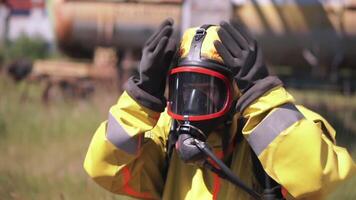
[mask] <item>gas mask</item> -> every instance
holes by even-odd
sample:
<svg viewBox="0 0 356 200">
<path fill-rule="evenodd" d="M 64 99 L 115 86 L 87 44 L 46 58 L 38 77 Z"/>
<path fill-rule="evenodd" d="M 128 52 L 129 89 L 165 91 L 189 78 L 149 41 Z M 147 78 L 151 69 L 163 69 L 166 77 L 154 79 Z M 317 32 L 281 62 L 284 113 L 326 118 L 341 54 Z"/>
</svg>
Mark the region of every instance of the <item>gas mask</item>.
<svg viewBox="0 0 356 200">
<path fill-rule="evenodd" d="M 198 149 L 196 149 L 194 141 L 206 141 L 209 134 L 215 128 L 223 123 L 227 115 L 231 109 L 233 100 L 232 95 L 232 83 L 233 79 L 231 71 L 223 64 L 221 58 L 217 57 L 217 53 L 213 44 L 213 40 L 218 40 L 217 32 L 217 26 L 205 25 L 194 31 L 190 30 L 184 35 L 181 44 L 179 59 L 169 72 L 169 86 L 168 113 L 173 119 L 177 121 L 177 126 L 175 129 L 177 137 L 176 148 L 182 160 L 188 163 L 196 163 L 204 158 Z"/>
</svg>

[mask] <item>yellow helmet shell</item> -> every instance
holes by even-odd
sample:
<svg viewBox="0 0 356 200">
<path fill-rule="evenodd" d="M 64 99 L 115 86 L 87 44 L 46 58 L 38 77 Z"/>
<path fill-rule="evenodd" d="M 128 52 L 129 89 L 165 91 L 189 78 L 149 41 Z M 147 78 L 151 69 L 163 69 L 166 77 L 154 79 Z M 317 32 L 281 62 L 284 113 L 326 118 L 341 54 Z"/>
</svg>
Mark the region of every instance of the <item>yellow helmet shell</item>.
<svg viewBox="0 0 356 200">
<path fill-rule="evenodd" d="M 221 41 L 220 40 L 217 33 L 219 26 L 211 26 L 206 30 L 206 35 L 202 44 L 201 51 L 201 58 L 203 58 L 215 61 L 223 64 L 223 60 L 222 59 L 215 48 L 214 43 L 215 40 Z M 179 58 L 181 59 L 187 57 L 191 47 L 191 44 L 196 32 L 199 28 L 200 27 L 193 27 L 195 28 L 190 28 L 185 31 L 182 38 L 180 45 L 179 52 Z"/>
</svg>

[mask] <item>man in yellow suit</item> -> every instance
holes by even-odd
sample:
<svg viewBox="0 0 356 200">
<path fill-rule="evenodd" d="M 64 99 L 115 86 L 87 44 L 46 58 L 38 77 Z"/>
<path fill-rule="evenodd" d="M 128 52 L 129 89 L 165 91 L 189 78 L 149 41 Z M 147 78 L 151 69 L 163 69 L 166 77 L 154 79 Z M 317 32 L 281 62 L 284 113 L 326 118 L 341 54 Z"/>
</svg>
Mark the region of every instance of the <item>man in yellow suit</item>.
<svg viewBox="0 0 356 200">
<path fill-rule="evenodd" d="M 173 21 L 169 19 L 162 23 L 158 30 L 145 44 L 139 68 L 139 76 L 132 77 L 125 85 L 125 90 L 116 104 L 110 108 L 108 119 L 99 126 L 91 142 L 84 164 L 84 168 L 93 180 L 109 191 L 141 199 L 187 200 L 226 199 L 242 200 L 249 199 L 323 199 L 336 184 L 355 173 L 355 165 L 347 150 L 336 145 L 335 132 L 328 122 L 319 115 L 299 105 L 295 105 L 293 97 L 287 92 L 278 78 L 269 74 L 264 62 L 260 49 L 255 40 L 241 26 L 223 22 L 218 26 L 209 25 L 188 29 L 184 34 L 177 51 L 175 43 L 171 37 L 173 30 Z M 167 79 L 169 95 L 168 100 L 163 96 Z"/>
</svg>

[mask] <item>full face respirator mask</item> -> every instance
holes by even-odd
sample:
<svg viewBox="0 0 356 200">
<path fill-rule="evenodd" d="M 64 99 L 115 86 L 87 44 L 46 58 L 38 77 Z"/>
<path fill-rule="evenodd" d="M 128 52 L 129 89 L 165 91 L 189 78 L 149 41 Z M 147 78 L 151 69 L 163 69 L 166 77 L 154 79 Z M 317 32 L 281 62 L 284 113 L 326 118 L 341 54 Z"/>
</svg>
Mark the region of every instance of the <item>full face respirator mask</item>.
<svg viewBox="0 0 356 200">
<path fill-rule="evenodd" d="M 232 92 L 232 83 L 233 81 L 232 72 L 224 65 L 213 44 L 213 40 L 219 40 L 217 33 L 218 26 L 206 25 L 201 26 L 203 27 L 190 29 L 184 34 L 178 54 L 176 64 L 169 70 L 169 86 L 168 113 L 176 122 L 175 132 L 178 138 L 175 146 L 181 159 L 187 163 L 195 163 L 205 158 L 200 151 L 194 146 L 196 140 L 205 141 L 211 131 L 225 121 L 225 116 L 230 112 L 233 103 Z"/>
</svg>

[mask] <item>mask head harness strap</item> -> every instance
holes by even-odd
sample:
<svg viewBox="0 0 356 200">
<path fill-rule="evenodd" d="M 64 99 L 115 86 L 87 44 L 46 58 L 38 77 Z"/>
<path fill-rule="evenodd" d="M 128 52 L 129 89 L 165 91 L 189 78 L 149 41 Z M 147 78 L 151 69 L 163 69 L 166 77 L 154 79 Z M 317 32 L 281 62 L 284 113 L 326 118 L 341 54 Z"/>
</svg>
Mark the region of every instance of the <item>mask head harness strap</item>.
<svg viewBox="0 0 356 200">
<path fill-rule="evenodd" d="M 207 33 L 208 28 L 213 25 L 209 25 L 207 24 L 200 27 L 200 28 L 196 30 L 196 32 L 192 40 L 190 51 L 189 51 L 187 59 L 189 60 L 200 61 L 201 59 L 201 50 L 202 44 Z"/>
<path fill-rule="evenodd" d="M 180 60 L 178 60 L 178 66 L 203 66 L 216 70 L 216 69 L 224 73 L 225 76 L 229 76 L 231 70 L 227 68 L 222 64 L 214 60 L 206 59 L 202 57 L 201 56 L 201 51 L 203 42 L 209 28 L 210 27 L 215 25 L 207 24 L 205 24 L 196 30 L 196 32 L 193 38 L 191 43 L 190 48 L 188 55 L 184 58 Z"/>
</svg>

